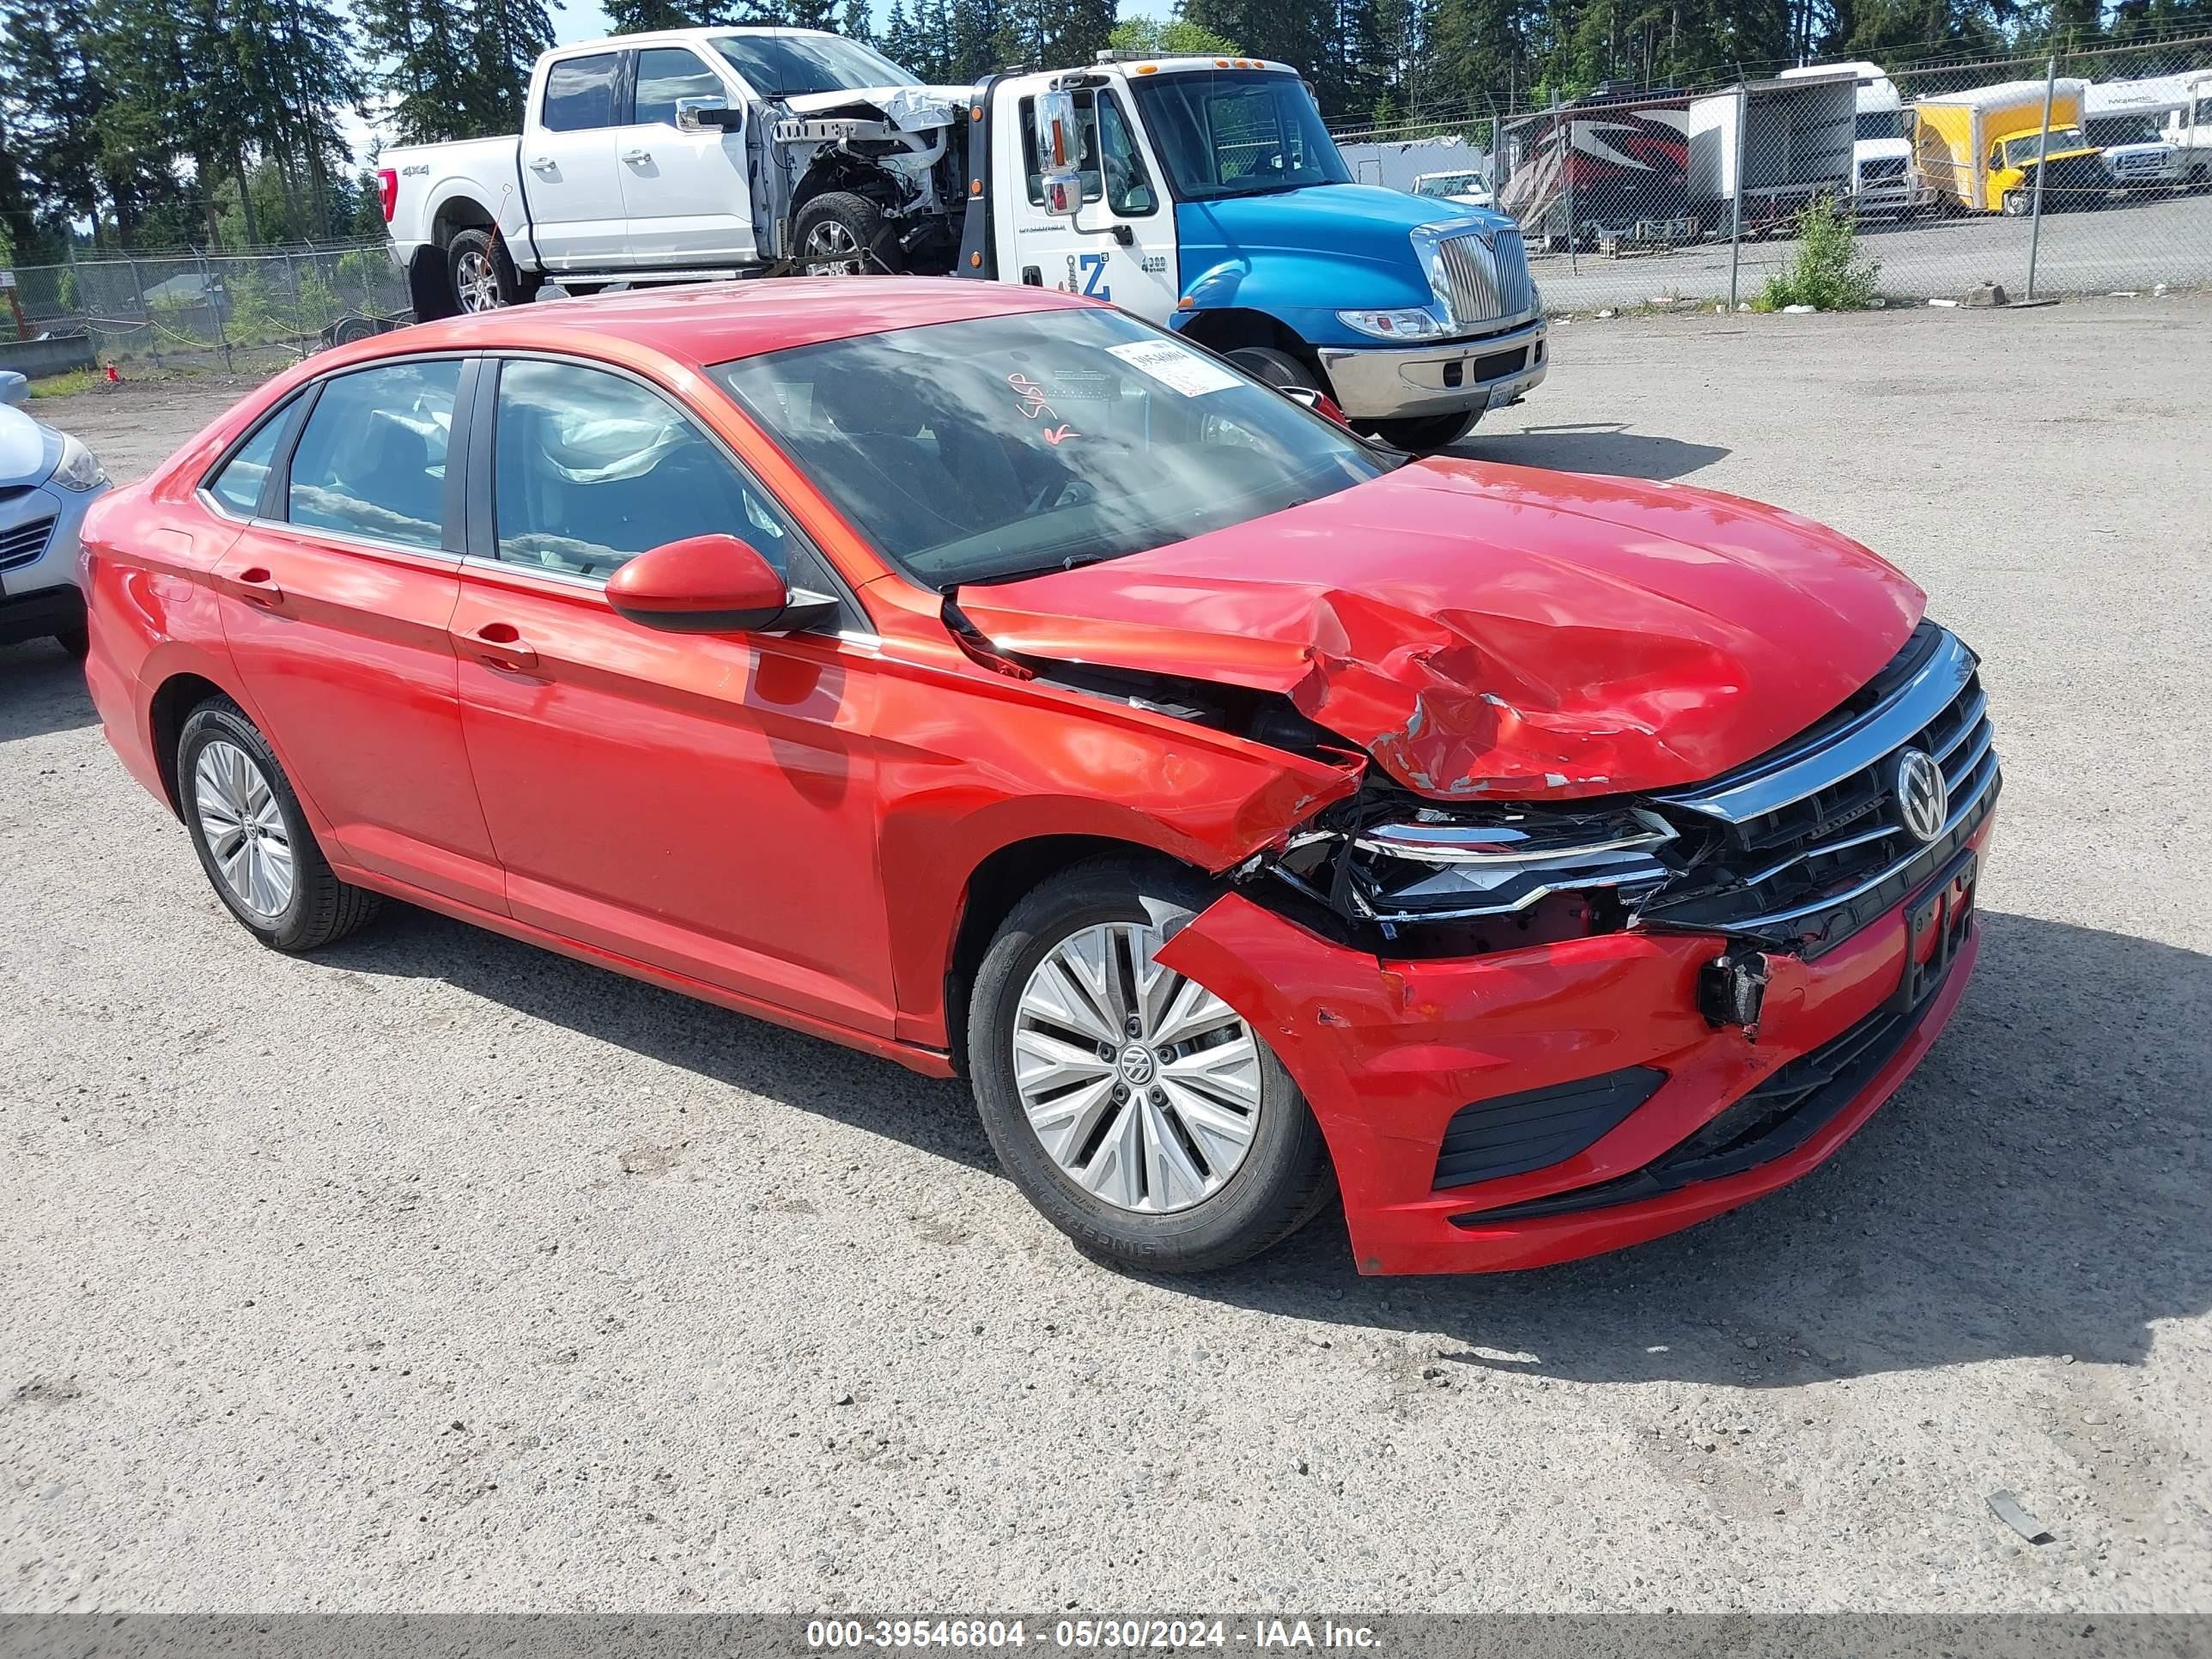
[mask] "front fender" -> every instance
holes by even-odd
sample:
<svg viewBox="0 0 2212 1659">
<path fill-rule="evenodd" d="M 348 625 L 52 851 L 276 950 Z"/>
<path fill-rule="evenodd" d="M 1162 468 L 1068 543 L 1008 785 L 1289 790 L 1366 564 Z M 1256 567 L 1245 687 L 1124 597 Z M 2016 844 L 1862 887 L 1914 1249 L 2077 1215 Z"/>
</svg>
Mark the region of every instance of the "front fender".
<svg viewBox="0 0 2212 1659">
<path fill-rule="evenodd" d="M 1177 218 L 1184 307 L 1175 319 L 1180 328 L 1206 310 L 1237 308 L 1263 313 L 1281 323 L 1310 344 L 1355 344 L 1365 340 L 1336 320 L 1340 308 L 1389 309 L 1431 306 L 1436 299 L 1425 274 L 1414 264 L 1409 243 L 1374 239 L 1342 246 L 1322 246 L 1232 234 L 1205 215 L 1188 212 L 1188 204 Z"/>
</svg>

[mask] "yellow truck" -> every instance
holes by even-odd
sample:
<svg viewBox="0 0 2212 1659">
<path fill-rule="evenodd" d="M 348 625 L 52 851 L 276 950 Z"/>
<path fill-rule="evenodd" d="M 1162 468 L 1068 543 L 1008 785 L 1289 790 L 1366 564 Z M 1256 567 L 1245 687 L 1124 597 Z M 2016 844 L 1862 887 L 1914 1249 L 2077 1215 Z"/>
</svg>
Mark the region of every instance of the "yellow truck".
<svg viewBox="0 0 2212 1659">
<path fill-rule="evenodd" d="M 2113 183 L 2099 150 L 2081 133 L 2086 81 L 2063 77 L 2051 88 L 2049 131 L 2045 132 L 2045 82 L 2027 80 L 1920 100 L 1917 104 L 1917 156 L 1923 173 L 1953 210 L 1980 213 L 2025 214 L 2032 210 L 2039 165 L 2042 168 L 2045 210 L 2097 205 L 2109 196 Z"/>
</svg>

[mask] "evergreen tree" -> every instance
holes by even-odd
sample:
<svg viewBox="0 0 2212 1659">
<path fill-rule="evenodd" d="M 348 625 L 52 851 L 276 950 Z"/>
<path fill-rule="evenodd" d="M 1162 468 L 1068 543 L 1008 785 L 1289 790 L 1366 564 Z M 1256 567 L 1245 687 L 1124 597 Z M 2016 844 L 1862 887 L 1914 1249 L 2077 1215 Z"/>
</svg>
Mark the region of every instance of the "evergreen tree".
<svg viewBox="0 0 2212 1659">
<path fill-rule="evenodd" d="M 701 26 L 702 21 L 692 9 L 674 0 L 605 0 L 605 9 L 609 22 L 609 32 L 616 34 Z"/>
</svg>

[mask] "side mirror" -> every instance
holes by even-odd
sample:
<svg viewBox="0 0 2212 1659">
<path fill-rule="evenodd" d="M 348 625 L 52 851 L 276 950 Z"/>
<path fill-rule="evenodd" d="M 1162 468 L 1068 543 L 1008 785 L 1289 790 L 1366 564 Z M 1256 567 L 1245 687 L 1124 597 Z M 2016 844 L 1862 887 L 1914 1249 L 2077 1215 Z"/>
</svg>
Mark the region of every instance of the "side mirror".
<svg viewBox="0 0 2212 1659">
<path fill-rule="evenodd" d="M 676 125 L 679 130 L 689 132 L 713 130 L 731 132 L 740 131 L 743 125 L 743 111 L 714 98 L 702 96 L 682 96 L 676 100 L 675 114 Z"/>
<path fill-rule="evenodd" d="M 1073 218 L 1083 203 L 1079 167 L 1080 140 L 1073 95 L 1064 90 L 1048 90 L 1036 95 L 1034 112 L 1036 144 L 1039 162 L 1044 211 L 1052 217 Z"/>
<path fill-rule="evenodd" d="M 708 534 L 659 545 L 624 562 L 608 580 L 605 590 L 613 609 L 631 622 L 672 631 L 705 633 L 787 631 L 817 625 L 836 616 L 836 601 L 820 595 L 793 592 L 755 547 L 727 534 Z"/>
<path fill-rule="evenodd" d="M 29 397 L 27 379 L 22 374 L 14 371 L 0 371 L 0 404 L 20 407 L 26 404 Z"/>
</svg>

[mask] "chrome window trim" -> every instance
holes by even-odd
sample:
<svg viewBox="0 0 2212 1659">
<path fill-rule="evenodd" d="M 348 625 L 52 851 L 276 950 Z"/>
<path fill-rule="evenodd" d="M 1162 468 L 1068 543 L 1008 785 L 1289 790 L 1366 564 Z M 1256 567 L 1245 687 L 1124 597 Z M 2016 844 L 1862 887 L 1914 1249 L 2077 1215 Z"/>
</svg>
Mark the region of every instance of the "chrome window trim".
<svg viewBox="0 0 2212 1659">
<path fill-rule="evenodd" d="M 1760 817 L 1808 797 L 1870 766 L 1913 738 L 1958 698 L 1977 670 L 1974 654 L 1947 629 L 1931 659 L 1887 700 L 1839 732 L 1825 734 L 1814 744 L 1765 765 L 1757 775 L 1737 781 L 1711 782 L 1686 791 L 1655 793 L 1650 799 L 1736 823 Z"/>
<path fill-rule="evenodd" d="M 282 534 L 292 539 L 334 542 L 349 550 L 397 555 L 430 561 L 458 570 L 463 556 L 441 545 L 428 546 L 388 540 L 350 532 L 296 524 L 289 520 L 257 516 L 242 521 L 226 514 L 232 523 L 242 523 L 246 527 Z"/>
</svg>

